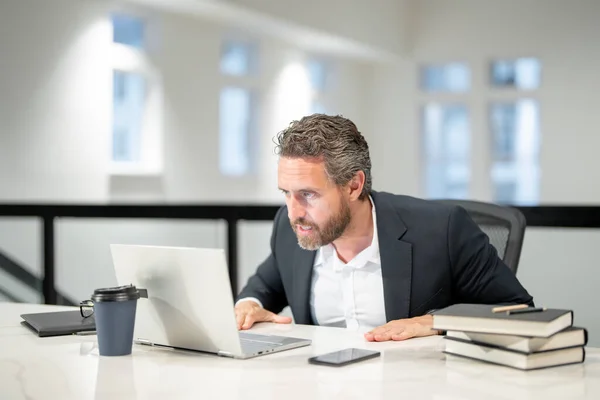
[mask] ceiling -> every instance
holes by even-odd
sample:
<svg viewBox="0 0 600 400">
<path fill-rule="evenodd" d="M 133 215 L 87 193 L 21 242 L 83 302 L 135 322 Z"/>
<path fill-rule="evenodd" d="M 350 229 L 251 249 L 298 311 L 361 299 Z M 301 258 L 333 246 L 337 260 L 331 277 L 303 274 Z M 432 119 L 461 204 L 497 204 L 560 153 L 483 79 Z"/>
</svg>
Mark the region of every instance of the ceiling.
<svg viewBox="0 0 600 400">
<path fill-rule="evenodd" d="M 402 26 L 401 22 L 404 0 L 305 0 L 301 2 L 290 0 L 125 0 L 123 1 L 166 11 L 188 14 L 207 19 L 242 30 L 279 39 L 309 51 L 373 61 L 392 62 L 398 59 L 402 52 Z"/>
</svg>

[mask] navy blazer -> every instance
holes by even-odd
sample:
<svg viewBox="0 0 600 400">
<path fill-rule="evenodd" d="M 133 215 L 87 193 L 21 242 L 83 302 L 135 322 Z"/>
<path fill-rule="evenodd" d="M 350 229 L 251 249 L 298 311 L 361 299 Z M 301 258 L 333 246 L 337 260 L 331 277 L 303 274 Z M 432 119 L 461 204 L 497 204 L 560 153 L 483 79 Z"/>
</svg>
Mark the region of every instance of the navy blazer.
<svg viewBox="0 0 600 400">
<path fill-rule="evenodd" d="M 518 303 L 533 304 L 533 299 L 520 283 L 514 274 L 502 261 L 487 237 L 474 222 L 463 208 L 421 199 L 382 192 L 372 191 L 371 195 L 376 208 L 376 213 L 386 317 L 387 321 L 422 315 L 433 309 L 440 309 L 456 303 L 507 304 Z M 265 308 L 277 314 L 289 304 L 296 324 L 313 324 L 309 304 L 313 266 L 316 251 L 306 251 L 299 246 L 284 205 L 276 214 L 271 239 L 271 253 L 250 278 L 237 298 L 254 297 L 260 300 Z"/>
</svg>

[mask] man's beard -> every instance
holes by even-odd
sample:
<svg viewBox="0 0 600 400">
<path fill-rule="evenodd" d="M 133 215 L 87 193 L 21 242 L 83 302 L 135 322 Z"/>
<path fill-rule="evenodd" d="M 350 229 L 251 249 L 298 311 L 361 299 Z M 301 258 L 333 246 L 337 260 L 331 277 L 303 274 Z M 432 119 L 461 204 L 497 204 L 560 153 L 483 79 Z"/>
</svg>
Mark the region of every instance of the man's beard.
<svg viewBox="0 0 600 400">
<path fill-rule="evenodd" d="M 340 237 L 344 232 L 351 220 L 351 213 L 348 202 L 343 199 L 341 205 L 339 212 L 330 218 L 322 228 L 301 218 L 291 222 L 292 228 L 296 234 L 299 246 L 306 250 L 316 250 L 322 246 L 329 244 Z M 299 235 L 297 229 L 298 225 L 311 228 L 309 236 Z"/>
</svg>

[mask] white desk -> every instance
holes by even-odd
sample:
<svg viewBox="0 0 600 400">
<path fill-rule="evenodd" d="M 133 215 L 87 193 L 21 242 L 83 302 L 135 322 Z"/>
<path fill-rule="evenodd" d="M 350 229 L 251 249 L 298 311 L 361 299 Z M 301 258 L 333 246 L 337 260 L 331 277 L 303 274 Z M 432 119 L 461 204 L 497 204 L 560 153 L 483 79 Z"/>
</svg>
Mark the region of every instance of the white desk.
<svg viewBox="0 0 600 400">
<path fill-rule="evenodd" d="M 209 355 L 135 345 L 131 357 L 99 357 L 95 336 L 72 336 L 39 338 L 20 325 L 20 313 L 46 311 L 63 307 L 0 303 L 0 400 L 35 399 L 232 399 L 391 399 L 474 399 L 600 399 L 600 349 L 587 348 L 587 358 L 584 364 L 526 372 L 443 355 L 444 342 L 441 337 L 413 339 L 403 342 L 368 343 L 357 333 L 337 328 L 264 324 L 257 325 L 253 331 L 285 334 L 313 339 L 312 346 L 245 360 L 236 360 Z M 351 346 L 381 350 L 382 357 L 340 368 L 308 365 L 307 357 Z"/>
</svg>

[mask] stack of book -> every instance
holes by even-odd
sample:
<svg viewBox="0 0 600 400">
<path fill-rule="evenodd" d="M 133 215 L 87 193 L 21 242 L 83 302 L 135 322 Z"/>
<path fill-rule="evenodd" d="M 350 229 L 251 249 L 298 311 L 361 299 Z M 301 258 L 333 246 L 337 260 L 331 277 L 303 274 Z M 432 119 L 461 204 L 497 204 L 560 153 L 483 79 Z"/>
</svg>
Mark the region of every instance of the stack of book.
<svg viewBox="0 0 600 400">
<path fill-rule="evenodd" d="M 457 304 L 433 312 L 433 329 L 446 331 L 445 353 L 457 356 L 515 368 L 523 370 L 530 370 L 579 363 L 585 361 L 585 348 L 588 338 L 588 334 L 585 328 L 573 326 L 573 310 L 534 308 L 525 305 L 505 306 L 474 304 Z"/>
</svg>

